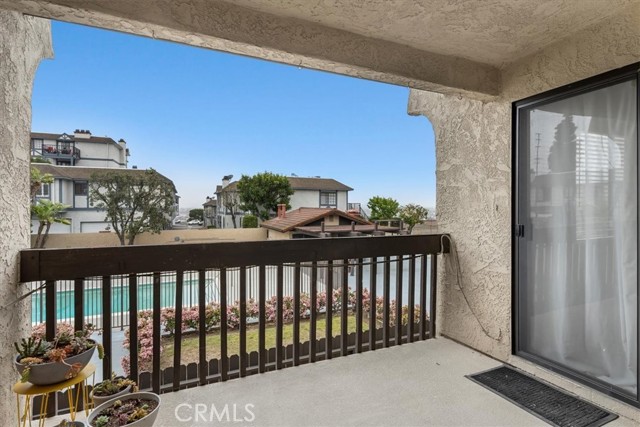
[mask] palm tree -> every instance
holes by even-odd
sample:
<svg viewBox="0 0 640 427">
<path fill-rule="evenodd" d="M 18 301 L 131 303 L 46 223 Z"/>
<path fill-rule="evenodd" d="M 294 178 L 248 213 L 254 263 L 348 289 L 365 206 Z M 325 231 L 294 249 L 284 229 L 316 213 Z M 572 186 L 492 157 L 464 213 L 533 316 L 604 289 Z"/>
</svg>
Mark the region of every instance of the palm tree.
<svg viewBox="0 0 640 427">
<path fill-rule="evenodd" d="M 68 219 L 58 216 L 69 206 L 59 203 L 44 199 L 40 199 L 36 205 L 32 205 L 31 209 L 31 213 L 39 219 L 39 226 L 35 244 L 35 248 L 44 248 L 51 226 L 54 223 L 59 223 L 68 225 L 71 223 Z"/>
</svg>

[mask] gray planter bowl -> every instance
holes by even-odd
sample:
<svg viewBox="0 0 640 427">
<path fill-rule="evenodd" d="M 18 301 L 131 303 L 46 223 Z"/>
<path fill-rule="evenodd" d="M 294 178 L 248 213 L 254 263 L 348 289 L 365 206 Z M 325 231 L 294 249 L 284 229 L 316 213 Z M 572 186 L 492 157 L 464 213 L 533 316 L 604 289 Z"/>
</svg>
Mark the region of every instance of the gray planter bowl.
<svg viewBox="0 0 640 427">
<path fill-rule="evenodd" d="M 95 407 L 112 399 L 114 399 L 127 394 L 131 392 L 132 386 L 130 385 L 126 387 L 126 388 L 119 392 L 112 395 L 106 396 L 99 396 L 95 395 L 93 390 L 91 391 L 90 396 L 93 402 Z"/>
<path fill-rule="evenodd" d="M 61 362 L 53 362 L 30 365 L 30 370 L 28 382 L 35 385 L 49 385 L 59 383 L 68 379 L 65 377 L 71 368 L 67 366 L 76 363 L 81 363 L 81 371 L 89 363 L 95 351 L 96 347 L 95 344 L 93 348 L 82 353 L 65 359 L 66 364 Z M 17 361 L 19 356 L 14 359 L 14 364 L 19 374 L 22 374 L 27 365 L 22 364 Z M 91 340 L 94 344 L 96 342 Z"/>
<path fill-rule="evenodd" d="M 86 425 L 84 422 L 80 421 L 67 421 L 65 427 L 86 427 Z M 59 427 L 63 424 L 59 424 L 59 425 L 55 427 Z"/>
<path fill-rule="evenodd" d="M 103 410 L 112 406 L 115 401 L 119 400 L 124 402 L 124 401 L 132 399 L 145 399 L 152 400 L 158 403 L 156 407 L 150 414 L 143 418 L 132 423 L 125 425 L 128 427 L 152 427 L 158 414 L 161 402 L 159 395 L 149 392 L 134 392 L 120 397 L 117 399 L 112 399 L 96 407 L 88 416 L 87 423 L 90 427 L 94 419 L 98 417 Z"/>
</svg>

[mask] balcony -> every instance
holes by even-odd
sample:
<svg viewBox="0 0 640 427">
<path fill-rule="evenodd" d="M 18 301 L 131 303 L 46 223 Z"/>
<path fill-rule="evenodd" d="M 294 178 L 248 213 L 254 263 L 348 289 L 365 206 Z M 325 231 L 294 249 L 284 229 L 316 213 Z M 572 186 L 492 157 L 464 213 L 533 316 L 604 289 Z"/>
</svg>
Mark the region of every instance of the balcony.
<svg viewBox="0 0 640 427">
<path fill-rule="evenodd" d="M 48 144 L 43 144 L 42 146 L 41 153 L 42 157 L 64 162 L 68 162 L 72 165 L 81 158 L 81 154 L 80 149 L 76 148 L 74 144 L 66 142 L 61 143 L 59 142 L 54 145 Z"/>
<path fill-rule="evenodd" d="M 239 378 L 241 385 L 247 376 L 323 361 L 331 369 L 331 359 L 404 345 L 409 347 L 435 336 L 436 278 L 438 254 L 449 251 L 440 235 L 417 235 L 327 239 L 73 249 L 26 250 L 21 253 L 21 278 L 33 287 L 42 289 L 32 295 L 34 323 L 46 320 L 46 336 L 53 337 L 56 323 L 67 322 L 77 327 L 88 322 L 98 325 L 106 356 L 98 365 L 97 381 L 115 372 L 123 372 L 138 381 L 141 389 L 164 394 Z M 60 398 L 48 411 L 51 416 L 67 411 L 66 399 Z M 385 364 L 391 348 L 371 357 L 372 363 Z M 127 345 L 149 340 L 151 346 Z M 286 376 L 272 378 L 296 378 L 302 371 Z M 416 358 L 423 352 L 416 346 L 413 353 Z M 140 327 L 142 317 L 151 328 Z M 213 311 L 220 317 L 211 321 Z M 336 365 L 336 373 L 345 368 Z"/>
</svg>

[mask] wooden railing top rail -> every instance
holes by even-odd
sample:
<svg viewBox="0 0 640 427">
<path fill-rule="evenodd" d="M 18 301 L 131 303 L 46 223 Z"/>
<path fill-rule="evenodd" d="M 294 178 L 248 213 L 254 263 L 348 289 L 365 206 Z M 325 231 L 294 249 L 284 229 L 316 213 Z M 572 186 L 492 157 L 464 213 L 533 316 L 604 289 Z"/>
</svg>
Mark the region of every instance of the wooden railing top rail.
<svg viewBox="0 0 640 427">
<path fill-rule="evenodd" d="M 412 254 L 434 254 L 448 251 L 448 239 L 441 239 L 442 234 L 423 235 L 305 239 L 272 241 L 203 243 L 63 249 L 30 249 L 21 251 L 21 282 L 44 280 L 68 280 L 78 278 L 149 272 L 202 270 L 212 268 L 272 265 L 287 263 L 321 261 Z"/>
</svg>

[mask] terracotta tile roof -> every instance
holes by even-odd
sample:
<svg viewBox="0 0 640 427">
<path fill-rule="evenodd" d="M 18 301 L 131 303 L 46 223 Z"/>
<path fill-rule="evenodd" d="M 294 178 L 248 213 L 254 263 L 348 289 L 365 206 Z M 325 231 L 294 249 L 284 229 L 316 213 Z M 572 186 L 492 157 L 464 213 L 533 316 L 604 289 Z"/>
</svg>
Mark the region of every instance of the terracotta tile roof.
<svg viewBox="0 0 640 427">
<path fill-rule="evenodd" d="M 334 179 L 326 178 L 315 178 L 293 177 L 287 177 L 293 190 L 304 190 L 327 191 L 351 191 L 354 189 L 341 183 Z M 227 191 L 236 191 L 238 181 L 233 181 L 224 188 Z M 223 189 L 219 185 L 215 192 L 219 192 Z"/>
<path fill-rule="evenodd" d="M 93 136 L 93 134 L 90 138 L 82 139 L 80 138 L 76 139 L 73 134 L 69 134 L 70 137 L 77 142 L 84 142 L 97 143 L 112 144 L 121 150 L 124 148 L 110 137 L 103 137 Z M 42 139 L 55 140 L 59 138 L 61 134 L 47 133 L 35 132 L 31 132 L 31 139 Z"/>
<path fill-rule="evenodd" d="M 143 174 L 148 170 L 144 169 L 107 168 L 95 167 L 63 166 L 61 166 L 43 163 L 32 163 L 31 166 L 39 169 L 41 173 L 49 173 L 55 178 L 73 180 L 89 180 L 93 173 L 108 172 L 114 172 L 124 174 L 130 174 L 134 175 L 139 174 Z M 173 185 L 173 182 L 168 178 L 161 174 L 159 175 Z"/>
<path fill-rule="evenodd" d="M 261 227 L 272 229 L 281 232 L 287 232 L 299 227 L 312 223 L 328 216 L 337 215 L 348 219 L 354 221 L 358 224 L 369 224 L 366 220 L 358 217 L 352 216 L 344 212 L 334 208 L 307 208 L 303 207 L 298 209 L 286 212 L 285 218 L 279 218 L 277 217 L 261 223 Z"/>
<path fill-rule="evenodd" d="M 352 231 L 351 225 L 333 225 L 329 226 L 325 226 L 325 233 L 347 233 Z M 354 231 L 367 234 L 370 234 L 376 231 L 374 224 L 356 224 Z M 294 228 L 297 231 L 302 231 L 316 234 L 321 232 L 322 230 L 320 226 L 302 226 Z M 396 233 L 400 231 L 400 227 L 393 227 L 379 226 L 377 231 L 383 232 Z"/>
</svg>

